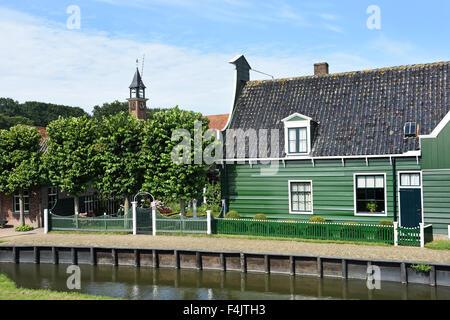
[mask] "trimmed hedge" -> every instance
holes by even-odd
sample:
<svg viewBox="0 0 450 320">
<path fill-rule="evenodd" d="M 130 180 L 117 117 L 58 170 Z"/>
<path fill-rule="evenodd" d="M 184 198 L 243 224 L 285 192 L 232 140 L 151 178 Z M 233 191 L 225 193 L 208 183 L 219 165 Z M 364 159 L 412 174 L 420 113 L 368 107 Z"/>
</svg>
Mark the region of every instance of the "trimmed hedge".
<svg viewBox="0 0 450 320">
<path fill-rule="evenodd" d="M 239 219 L 240 217 L 237 211 L 231 210 L 233 211 L 229 211 L 225 216 L 225 219 Z"/>
<path fill-rule="evenodd" d="M 268 219 L 264 214 L 258 213 L 260 214 L 256 214 L 253 219 L 256 220 L 268 220 Z"/>
</svg>

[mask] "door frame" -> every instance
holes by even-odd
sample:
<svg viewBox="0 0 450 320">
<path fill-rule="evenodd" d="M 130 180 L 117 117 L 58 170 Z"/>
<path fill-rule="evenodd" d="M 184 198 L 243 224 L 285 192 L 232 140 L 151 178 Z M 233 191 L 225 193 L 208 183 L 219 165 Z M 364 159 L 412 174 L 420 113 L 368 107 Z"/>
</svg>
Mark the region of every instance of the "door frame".
<svg viewBox="0 0 450 320">
<path fill-rule="evenodd" d="M 400 193 L 401 189 L 419 189 L 421 190 L 420 194 L 421 198 L 421 223 L 424 223 L 424 213 L 423 192 L 423 177 L 422 170 L 412 170 L 408 171 L 397 171 L 397 186 L 398 190 L 397 190 L 399 214 L 399 226 L 402 226 L 401 221 L 401 197 L 400 199 L 401 194 Z M 419 187 L 415 186 L 402 187 L 401 184 L 401 174 L 405 174 L 403 173 L 419 173 L 420 177 L 420 185 Z"/>
</svg>

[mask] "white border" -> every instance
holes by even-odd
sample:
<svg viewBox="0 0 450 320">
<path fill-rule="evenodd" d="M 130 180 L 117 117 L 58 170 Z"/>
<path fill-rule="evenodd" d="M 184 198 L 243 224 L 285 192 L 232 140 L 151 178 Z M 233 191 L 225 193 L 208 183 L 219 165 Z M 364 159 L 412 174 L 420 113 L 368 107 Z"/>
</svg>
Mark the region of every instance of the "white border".
<svg viewBox="0 0 450 320">
<path fill-rule="evenodd" d="M 313 190 L 313 185 L 312 180 L 288 180 L 289 203 L 289 214 L 298 215 L 313 215 L 314 213 L 314 209 Z M 291 183 L 310 183 L 311 187 L 311 211 L 303 212 L 296 212 L 292 211 L 291 201 Z"/>
<path fill-rule="evenodd" d="M 375 217 L 386 217 L 388 214 L 388 210 L 387 189 L 387 184 L 386 173 L 381 173 L 365 172 L 363 173 L 355 173 L 353 174 L 354 196 L 354 216 Z M 385 196 L 384 194 L 385 200 L 385 213 L 383 214 L 367 213 L 358 213 L 357 210 L 357 202 L 356 185 L 357 187 L 356 178 L 358 176 L 373 176 L 378 175 L 383 175 L 384 177 L 384 184 Z"/>
<path fill-rule="evenodd" d="M 311 118 L 298 113 L 294 113 L 284 119 L 280 121 L 284 123 L 284 129 L 285 151 L 287 157 L 298 156 L 308 156 L 311 152 Z M 307 128 L 307 152 L 301 153 L 295 153 L 289 152 L 289 139 L 288 130 L 292 128 Z M 307 120 L 288 121 L 291 119 L 297 117 L 306 119 Z"/>
<path fill-rule="evenodd" d="M 423 191 L 423 176 L 422 171 L 417 170 L 415 171 L 398 171 L 397 174 L 397 189 L 398 187 L 397 193 L 399 213 L 398 217 L 399 225 L 400 226 L 402 226 L 401 221 L 401 208 L 400 193 L 400 189 L 421 189 L 421 217 L 422 215 L 421 223 L 424 223 L 424 212 Z M 402 173 L 419 173 L 420 175 L 420 186 L 401 186 L 401 182 L 400 177 Z"/>
<path fill-rule="evenodd" d="M 449 111 L 446 115 L 436 127 L 429 135 L 419 135 L 419 138 L 436 138 L 440 133 L 446 126 L 450 121 L 450 113 Z"/>
</svg>

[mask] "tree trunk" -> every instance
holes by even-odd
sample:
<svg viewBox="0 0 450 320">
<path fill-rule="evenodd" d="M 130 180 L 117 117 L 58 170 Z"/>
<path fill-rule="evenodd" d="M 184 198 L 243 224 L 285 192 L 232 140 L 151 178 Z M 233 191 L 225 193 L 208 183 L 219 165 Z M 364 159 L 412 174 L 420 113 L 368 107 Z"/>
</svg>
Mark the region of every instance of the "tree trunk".
<svg viewBox="0 0 450 320">
<path fill-rule="evenodd" d="M 185 207 L 185 201 L 184 199 L 180 199 L 180 216 L 186 216 Z"/>
<path fill-rule="evenodd" d="M 76 195 L 74 197 L 74 209 L 75 215 L 79 215 L 79 197 L 80 196 Z"/>
<path fill-rule="evenodd" d="M 124 196 L 124 215 L 127 215 L 129 212 L 129 200 L 128 196 Z"/>
<path fill-rule="evenodd" d="M 21 226 L 23 226 L 25 225 L 24 214 L 24 201 L 23 190 L 20 190 L 19 195 L 19 202 L 20 218 L 20 222 Z"/>
</svg>

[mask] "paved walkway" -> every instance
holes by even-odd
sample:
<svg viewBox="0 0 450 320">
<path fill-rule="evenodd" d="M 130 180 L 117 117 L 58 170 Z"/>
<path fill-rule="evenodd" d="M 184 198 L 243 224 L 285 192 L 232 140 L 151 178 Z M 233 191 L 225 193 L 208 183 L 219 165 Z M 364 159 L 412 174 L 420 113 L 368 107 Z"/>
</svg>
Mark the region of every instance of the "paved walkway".
<svg viewBox="0 0 450 320">
<path fill-rule="evenodd" d="M 316 255 L 355 258 L 398 260 L 450 263 L 450 251 L 443 251 L 412 247 L 392 247 L 339 244 L 287 241 L 265 240 L 254 240 L 235 238 L 202 237 L 196 236 L 166 236 L 136 235 L 90 234 L 61 234 L 55 233 L 43 234 L 42 229 L 23 234 L 6 234 L 4 230 L 0 229 L 0 240 L 5 244 L 53 245 L 109 246 L 114 247 L 143 247 L 177 249 L 214 250 L 256 252 L 307 255 Z"/>
<path fill-rule="evenodd" d="M 28 235 L 44 234 L 44 230 L 43 228 L 35 229 L 31 231 L 23 232 L 17 232 L 13 230 L 15 229 L 11 227 L 7 227 L 7 228 L 0 229 L 0 241 L 6 241 L 6 238 L 22 237 Z"/>
</svg>

